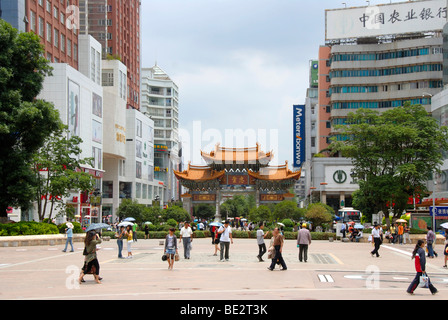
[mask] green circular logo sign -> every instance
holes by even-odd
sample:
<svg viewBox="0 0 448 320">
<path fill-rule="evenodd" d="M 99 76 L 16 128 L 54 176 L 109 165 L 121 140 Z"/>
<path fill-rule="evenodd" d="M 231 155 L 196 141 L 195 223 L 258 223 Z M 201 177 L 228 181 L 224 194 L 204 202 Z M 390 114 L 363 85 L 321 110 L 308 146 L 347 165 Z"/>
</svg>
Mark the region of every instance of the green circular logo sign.
<svg viewBox="0 0 448 320">
<path fill-rule="evenodd" d="M 341 170 L 338 170 L 334 173 L 333 177 L 334 181 L 339 184 L 342 184 L 346 182 L 347 180 L 347 175 L 345 171 Z"/>
</svg>

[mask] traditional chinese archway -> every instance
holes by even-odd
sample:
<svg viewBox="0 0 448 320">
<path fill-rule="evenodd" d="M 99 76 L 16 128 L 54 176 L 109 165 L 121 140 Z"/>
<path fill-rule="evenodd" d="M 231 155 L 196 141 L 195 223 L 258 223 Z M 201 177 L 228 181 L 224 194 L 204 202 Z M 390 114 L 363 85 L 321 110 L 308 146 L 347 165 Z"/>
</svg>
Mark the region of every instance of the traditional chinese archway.
<svg viewBox="0 0 448 320">
<path fill-rule="evenodd" d="M 174 171 L 175 175 L 182 185 L 189 190 L 182 198 L 185 209 L 192 215 L 193 205 L 204 203 L 214 204 L 216 208 L 215 220 L 222 221 L 219 208 L 221 203 L 237 194 L 254 194 L 257 207 L 262 204 L 277 203 L 295 196 L 287 191 L 301 177 L 301 170 L 294 172 L 288 169 L 288 162 L 280 166 L 268 166 L 274 156 L 272 152 L 265 153 L 261 151 L 258 142 L 255 148 L 225 148 L 217 144 L 214 151 L 207 153 L 201 151 L 201 155 L 208 166 L 196 166 L 189 164 L 188 169 L 182 172 Z"/>
</svg>

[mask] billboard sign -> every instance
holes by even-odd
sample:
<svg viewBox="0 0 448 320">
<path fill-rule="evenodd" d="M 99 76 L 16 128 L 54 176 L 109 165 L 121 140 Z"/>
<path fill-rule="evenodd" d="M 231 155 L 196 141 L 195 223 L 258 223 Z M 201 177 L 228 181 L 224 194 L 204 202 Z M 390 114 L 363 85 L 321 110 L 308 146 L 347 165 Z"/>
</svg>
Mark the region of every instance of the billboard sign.
<svg viewBox="0 0 448 320">
<path fill-rule="evenodd" d="M 363 7 L 358 7 L 330 10 L 326 10 L 326 40 L 348 39 L 352 38 L 373 37 L 387 35 L 414 33 L 442 30 L 447 21 L 447 0 L 426 0 L 424 1 L 414 1 Z"/>
<path fill-rule="evenodd" d="M 293 168 L 301 168 L 303 163 L 305 162 L 305 129 L 305 105 L 293 105 L 293 128 L 294 136 L 293 141 L 294 159 Z"/>
<path fill-rule="evenodd" d="M 318 76 L 319 62 L 317 61 L 312 61 L 311 64 L 311 87 L 318 87 Z"/>
</svg>

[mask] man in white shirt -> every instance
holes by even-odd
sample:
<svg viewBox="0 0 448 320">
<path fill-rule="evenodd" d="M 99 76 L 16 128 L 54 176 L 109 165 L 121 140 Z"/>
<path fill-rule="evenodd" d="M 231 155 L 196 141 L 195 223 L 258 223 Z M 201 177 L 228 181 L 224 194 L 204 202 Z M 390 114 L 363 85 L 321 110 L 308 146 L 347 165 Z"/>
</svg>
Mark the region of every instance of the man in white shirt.
<svg viewBox="0 0 448 320">
<path fill-rule="evenodd" d="M 225 260 L 229 262 L 229 251 L 230 243 L 232 243 L 233 245 L 232 231 L 231 227 L 229 225 L 229 221 L 225 220 L 224 226 L 221 226 L 218 231 L 218 234 L 221 234 L 220 241 L 220 261 L 223 262 L 224 260 L 223 256 L 224 252 L 224 248 L 225 250 Z"/>
<path fill-rule="evenodd" d="M 375 254 L 377 258 L 378 257 L 380 256 L 378 252 L 381 244 L 382 243 L 381 236 L 382 233 L 380 229 L 381 226 L 379 224 L 375 224 L 374 228 L 372 231 L 372 236 L 374 241 L 375 247 L 373 251 L 371 252 L 372 258 Z"/>
<path fill-rule="evenodd" d="M 186 259 L 190 259 L 190 252 L 191 248 L 192 236 L 193 232 L 188 221 L 186 221 L 180 231 L 179 244 L 182 240 L 183 244 L 184 250 L 184 258 Z"/>
<path fill-rule="evenodd" d="M 266 253 L 267 250 L 266 247 L 264 240 L 267 234 L 267 233 L 265 234 L 263 230 L 264 226 L 263 223 L 261 223 L 258 230 L 257 231 L 257 243 L 259 247 L 259 253 L 257 257 L 259 260 L 259 262 L 263 262 L 262 256 Z"/>
</svg>

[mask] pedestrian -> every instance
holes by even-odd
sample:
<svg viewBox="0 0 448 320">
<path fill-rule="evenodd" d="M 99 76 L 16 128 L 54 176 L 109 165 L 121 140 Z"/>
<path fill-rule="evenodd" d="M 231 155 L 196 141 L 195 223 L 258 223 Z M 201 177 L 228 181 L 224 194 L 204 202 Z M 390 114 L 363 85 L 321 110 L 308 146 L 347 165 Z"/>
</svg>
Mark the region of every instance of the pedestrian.
<svg viewBox="0 0 448 320">
<path fill-rule="evenodd" d="M 134 223 L 132 226 L 132 231 L 133 239 L 132 237 L 133 242 L 137 242 L 137 230 L 138 226 L 137 223 Z"/>
<path fill-rule="evenodd" d="M 397 229 L 398 239 L 398 241 L 400 245 L 403 245 L 403 240 L 404 228 L 402 224 L 400 224 Z"/>
<path fill-rule="evenodd" d="M 100 244 L 102 241 L 97 233 L 93 230 L 86 234 L 85 241 L 85 256 L 84 265 L 81 272 L 79 279 L 79 283 L 84 282 L 83 275 L 93 272 L 95 280 L 98 284 L 101 284 L 100 280 L 99 273 L 100 268 L 96 253 L 97 249 L 97 244 Z"/>
<path fill-rule="evenodd" d="M 345 223 L 344 222 L 341 226 L 341 232 L 343 236 L 344 239 L 346 237 L 347 227 Z"/>
<path fill-rule="evenodd" d="M 390 232 L 392 239 L 392 244 L 395 244 L 396 243 L 397 235 L 396 230 L 395 223 L 390 226 Z"/>
<path fill-rule="evenodd" d="M 309 230 L 307 229 L 307 225 L 303 224 L 301 229 L 298 231 L 297 244 L 299 248 L 299 261 L 302 262 L 302 261 L 307 262 L 308 257 L 307 252 L 308 254 L 308 248 L 311 243 L 311 234 Z"/>
<path fill-rule="evenodd" d="M 229 261 L 229 253 L 230 243 L 234 244 L 233 243 L 232 230 L 229 224 L 229 220 L 226 220 L 223 226 L 220 226 L 217 233 L 221 235 L 220 240 L 220 261 L 223 262 L 225 257 L 225 261 Z M 224 253 L 225 250 L 225 255 Z"/>
<path fill-rule="evenodd" d="M 190 226 L 190 222 L 186 221 L 180 231 L 180 234 L 179 243 L 182 241 L 184 249 L 184 258 L 186 259 L 190 259 L 190 255 L 192 238 L 193 232 L 191 227 Z"/>
<path fill-rule="evenodd" d="M 407 242 L 408 239 L 409 243 L 412 243 L 410 237 L 410 230 L 409 226 L 405 223 L 404 227 L 403 240 L 404 244 L 408 243 Z"/>
<path fill-rule="evenodd" d="M 72 223 L 68 222 L 66 224 L 67 228 L 65 228 L 65 232 L 67 237 L 65 245 L 65 249 L 61 251 L 66 252 L 69 243 L 71 246 L 71 251 L 69 252 L 74 252 L 73 241 L 73 227 L 74 227 Z"/>
<path fill-rule="evenodd" d="M 257 243 L 259 248 L 259 252 L 257 256 L 257 257 L 259 260 L 259 262 L 263 262 L 264 261 L 262 258 L 263 256 L 266 252 L 267 251 L 266 246 L 264 241 L 265 237 L 266 239 L 267 233 L 265 234 L 263 228 L 264 230 L 264 225 L 265 224 L 261 223 L 258 230 L 257 231 Z"/>
<path fill-rule="evenodd" d="M 214 227 L 214 238 L 212 243 L 213 243 L 215 247 L 215 251 L 213 256 L 217 256 L 217 252 L 220 251 L 218 245 L 220 242 L 221 234 L 217 233 L 218 229 L 215 225 Z"/>
<path fill-rule="evenodd" d="M 128 259 L 132 258 L 132 250 L 133 236 L 133 232 L 130 225 L 129 224 L 126 228 L 125 235 L 127 238 L 127 253 L 128 253 L 127 257 Z"/>
<path fill-rule="evenodd" d="M 117 239 L 118 251 L 118 258 L 123 258 L 122 254 L 123 244 L 123 239 L 125 236 L 125 230 L 124 226 L 121 226 L 120 229 L 115 235 Z"/>
<path fill-rule="evenodd" d="M 167 257 L 168 265 L 168 269 L 171 270 L 173 269 L 176 254 L 177 256 L 178 254 L 177 239 L 174 233 L 175 229 L 170 227 L 169 232 L 170 233 L 166 236 L 165 243 L 165 254 Z"/>
<path fill-rule="evenodd" d="M 275 250 L 275 253 L 271 263 L 270 267 L 268 267 L 268 270 L 273 271 L 277 262 L 278 261 L 279 261 L 282 267 L 281 271 L 286 271 L 287 267 L 284 260 L 282 256 L 282 251 L 284 242 L 283 237 L 280 233 L 279 229 L 277 226 L 273 231 L 273 238 L 274 238 L 273 242 L 273 246 Z"/>
<path fill-rule="evenodd" d="M 148 224 L 145 224 L 144 230 L 145 234 L 145 239 L 149 239 L 149 228 Z"/>
<path fill-rule="evenodd" d="M 434 258 L 435 253 L 434 252 L 434 244 L 436 237 L 434 232 L 431 227 L 428 226 L 427 228 L 428 232 L 427 233 L 426 238 L 428 253 L 428 257 L 430 258 Z"/>
<path fill-rule="evenodd" d="M 421 277 L 424 276 L 428 277 L 428 287 L 434 296 L 438 291 L 432 284 L 430 280 L 425 271 L 426 263 L 425 250 L 423 249 L 425 245 L 424 240 L 418 240 L 415 248 L 412 254 L 412 259 L 415 259 L 415 268 L 417 273 L 414 279 L 408 288 L 406 293 L 413 295 L 415 290 L 420 283 Z"/>
<path fill-rule="evenodd" d="M 372 235 L 374 243 L 375 246 L 373 251 L 371 252 L 372 258 L 375 254 L 377 256 L 375 257 L 380 257 L 379 253 L 379 249 L 381 245 L 382 242 L 381 237 L 380 225 L 375 223 L 374 228 L 372 231 Z"/>
<path fill-rule="evenodd" d="M 444 264 L 443 268 L 447 268 L 448 254 L 448 234 L 446 229 L 445 232 L 445 240 L 444 257 Z"/>
</svg>

